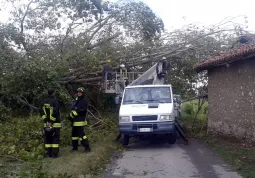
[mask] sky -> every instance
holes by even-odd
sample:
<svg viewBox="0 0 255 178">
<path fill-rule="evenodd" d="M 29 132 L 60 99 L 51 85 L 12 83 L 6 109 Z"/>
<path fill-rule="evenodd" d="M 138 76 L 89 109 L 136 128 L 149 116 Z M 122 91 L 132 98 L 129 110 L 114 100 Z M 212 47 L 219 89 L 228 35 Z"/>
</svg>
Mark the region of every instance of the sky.
<svg viewBox="0 0 255 178">
<path fill-rule="evenodd" d="M 253 23 L 255 19 L 255 15 L 254 11 L 255 1 L 253 0 L 142 0 L 160 17 L 161 17 L 165 25 L 166 29 L 173 29 L 180 28 L 184 25 L 190 23 L 195 23 L 207 25 L 210 25 L 218 23 L 227 17 L 239 17 L 234 21 L 244 24 L 244 20 L 243 16 L 247 16 L 248 24 L 248 29 L 255 32 L 255 23 Z"/>
<path fill-rule="evenodd" d="M 160 17 L 161 17 L 165 25 L 165 28 L 170 31 L 181 27 L 190 23 L 194 23 L 202 25 L 212 25 L 218 23 L 227 17 L 239 17 L 234 21 L 241 23 L 245 25 L 243 16 L 247 16 L 248 24 L 248 30 L 255 31 L 255 23 L 253 23 L 255 16 L 254 10 L 255 4 L 255 0 L 141 0 L 145 3 Z M 6 22 L 8 16 L 5 9 L 10 9 L 7 7 L 1 6 L 0 17 L 0 21 Z M 6 0 L 0 0 L 1 3 Z M 112 1 L 120 1 L 118 0 L 109 0 Z"/>
</svg>

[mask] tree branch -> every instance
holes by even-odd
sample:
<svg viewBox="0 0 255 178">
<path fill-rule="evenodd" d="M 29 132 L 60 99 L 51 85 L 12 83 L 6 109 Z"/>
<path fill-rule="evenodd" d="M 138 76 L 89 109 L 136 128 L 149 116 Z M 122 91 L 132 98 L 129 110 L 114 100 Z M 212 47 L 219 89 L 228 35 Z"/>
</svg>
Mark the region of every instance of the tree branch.
<svg viewBox="0 0 255 178">
<path fill-rule="evenodd" d="M 29 103 L 25 97 L 21 96 L 22 97 L 18 97 L 17 100 L 23 104 L 30 107 L 31 110 L 39 110 L 39 108 L 34 106 L 30 104 Z M 22 99 L 23 98 L 25 99 Z"/>
<path fill-rule="evenodd" d="M 100 77 L 89 78 L 85 79 L 80 79 L 74 80 L 70 83 L 81 83 L 93 81 L 97 81 L 102 80 L 102 79 L 101 75 Z"/>
<path fill-rule="evenodd" d="M 62 58 L 63 54 L 63 51 L 64 43 L 69 34 L 71 30 L 71 28 L 74 23 L 75 19 L 73 19 L 73 20 L 67 29 L 64 37 L 61 42 L 60 50 L 61 54 L 61 57 L 59 58 L 64 59 Z"/>
<path fill-rule="evenodd" d="M 31 0 L 28 4 L 26 10 L 22 19 L 21 20 L 20 24 L 21 32 L 20 30 L 21 38 L 21 42 L 23 46 L 26 51 L 27 52 L 28 52 L 27 43 L 26 45 L 24 34 L 24 22 L 29 10 L 30 6 L 33 2 L 33 0 Z"/>
<path fill-rule="evenodd" d="M 111 15 L 109 16 L 108 17 L 104 19 L 99 21 L 99 25 L 97 29 L 93 32 L 88 41 L 89 46 L 90 44 L 90 43 L 96 33 L 105 25 L 112 16 Z"/>
<path fill-rule="evenodd" d="M 119 32 L 106 38 L 101 40 L 101 41 L 98 42 L 89 46 L 89 47 L 86 48 L 89 50 L 90 50 L 107 42 L 117 37 L 123 33 Z"/>
</svg>

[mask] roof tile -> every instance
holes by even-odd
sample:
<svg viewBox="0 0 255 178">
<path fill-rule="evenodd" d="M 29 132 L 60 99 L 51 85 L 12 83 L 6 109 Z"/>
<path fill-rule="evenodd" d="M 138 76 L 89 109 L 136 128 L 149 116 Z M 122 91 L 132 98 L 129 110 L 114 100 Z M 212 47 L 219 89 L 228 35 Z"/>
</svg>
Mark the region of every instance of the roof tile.
<svg viewBox="0 0 255 178">
<path fill-rule="evenodd" d="M 251 54 L 255 54 L 255 46 L 254 44 L 252 45 L 244 45 L 239 48 L 233 49 L 226 52 L 222 53 L 217 56 L 209 58 L 208 59 L 201 62 L 195 65 L 194 68 L 198 73 L 209 68 L 213 67 L 213 66 L 229 62 L 236 59 L 237 60 L 241 60 L 242 58 L 243 57 Z M 241 59 L 238 59 L 239 58 Z"/>
</svg>

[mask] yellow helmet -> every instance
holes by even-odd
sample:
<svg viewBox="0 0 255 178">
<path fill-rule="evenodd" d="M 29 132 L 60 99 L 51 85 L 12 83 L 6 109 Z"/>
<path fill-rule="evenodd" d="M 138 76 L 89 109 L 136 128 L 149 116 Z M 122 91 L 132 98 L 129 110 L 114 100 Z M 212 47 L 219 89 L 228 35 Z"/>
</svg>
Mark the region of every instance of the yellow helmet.
<svg viewBox="0 0 255 178">
<path fill-rule="evenodd" d="M 83 93 L 87 90 L 85 88 L 81 87 L 77 89 L 77 92 L 79 92 Z"/>
</svg>

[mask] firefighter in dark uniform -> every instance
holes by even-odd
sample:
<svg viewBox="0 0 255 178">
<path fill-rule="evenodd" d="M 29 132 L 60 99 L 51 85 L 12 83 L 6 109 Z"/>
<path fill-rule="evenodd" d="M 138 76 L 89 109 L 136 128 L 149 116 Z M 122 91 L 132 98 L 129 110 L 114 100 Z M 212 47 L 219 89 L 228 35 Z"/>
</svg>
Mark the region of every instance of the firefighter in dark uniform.
<svg viewBox="0 0 255 178">
<path fill-rule="evenodd" d="M 60 116 L 59 105 L 58 101 L 55 96 L 55 90 L 53 89 L 49 89 L 48 92 L 48 98 L 44 100 L 41 104 L 40 109 L 40 114 L 42 119 L 44 123 L 44 146 L 48 156 L 50 157 L 54 157 L 54 158 L 58 157 L 59 150 L 60 132 L 61 125 Z"/>
<path fill-rule="evenodd" d="M 78 97 L 76 99 L 75 103 L 73 104 L 71 112 L 69 116 L 69 119 L 72 123 L 72 143 L 73 149 L 70 151 L 77 151 L 78 149 L 78 142 L 80 139 L 81 144 L 83 145 L 85 149 L 84 151 L 86 152 L 90 152 L 91 150 L 87 136 L 85 135 L 84 126 L 88 125 L 87 124 L 86 118 L 88 103 L 87 99 L 85 97 L 85 89 L 82 87 L 81 87 L 77 89 L 77 93 Z"/>
<path fill-rule="evenodd" d="M 108 55 L 105 59 L 105 63 L 103 69 L 103 86 L 105 87 L 103 87 L 106 91 L 107 89 L 107 85 L 108 87 L 108 88 L 112 85 L 113 75 L 113 71 L 111 61 L 108 57 Z"/>
</svg>

